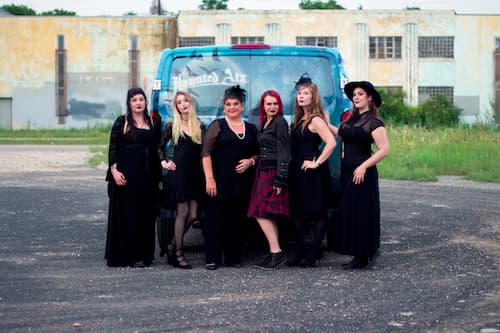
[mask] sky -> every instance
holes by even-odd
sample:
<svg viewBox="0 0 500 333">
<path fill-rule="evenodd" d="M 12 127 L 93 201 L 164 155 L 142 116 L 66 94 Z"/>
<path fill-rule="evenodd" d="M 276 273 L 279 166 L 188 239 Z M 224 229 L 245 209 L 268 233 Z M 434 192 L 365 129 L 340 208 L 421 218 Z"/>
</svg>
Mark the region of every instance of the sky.
<svg viewBox="0 0 500 333">
<path fill-rule="evenodd" d="M 153 0 L 0 0 L 0 5 L 10 4 L 25 5 L 33 9 L 38 13 L 55 9 L 63 9 L 76 12 L 78 16 L 100 16 L 105 15 L 120 16 L 128 12 L 134 12 L 140 15 L 147 15 Z M 385 0 L 381 1 L 367 0 L 337 0 L 337 3 L 348 9 L 358 9 L 360 5 L 364 9 L 403 9 L 407 7 L 418 7 L 423 10 L 428 9 L 439 9 L 454 10 L 459 14 L 495 14 L 500 15 L 500 1 L 496 0 L 415 0 L 411 1 L 399 0 Z M 300 0 L 228 0 L 228 9 L 299 9 Z M 180 10 L 196 10 L 203 0 L 161 0 L 163 8 L 174 13 Z"/>
</svg>

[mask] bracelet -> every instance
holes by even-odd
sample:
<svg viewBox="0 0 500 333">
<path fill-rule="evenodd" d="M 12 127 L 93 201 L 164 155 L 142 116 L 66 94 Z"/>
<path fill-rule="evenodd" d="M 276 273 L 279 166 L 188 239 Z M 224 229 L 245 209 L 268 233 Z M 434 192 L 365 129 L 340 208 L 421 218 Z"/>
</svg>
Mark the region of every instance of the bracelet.
<svg viewBox="0 0 500 333">
<path fill-rule="evenodd" d="M 321 163 L 318 159 L 315 163 L 316 168 L 320 166 L 321 164 Z"/>
</svg>

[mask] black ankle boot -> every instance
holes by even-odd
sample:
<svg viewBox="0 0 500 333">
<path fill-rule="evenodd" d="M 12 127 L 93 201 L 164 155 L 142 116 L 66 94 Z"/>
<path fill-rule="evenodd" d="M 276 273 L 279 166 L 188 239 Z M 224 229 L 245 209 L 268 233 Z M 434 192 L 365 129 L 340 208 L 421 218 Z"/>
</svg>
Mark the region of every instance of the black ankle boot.
<svg viewBox="0 0 500 333">
<path fill-rule="evenodd" d="M 290 266 L 300 266 L 304 259 L 306 254 L 306 252 L 303 246 L 301 245 L 296 247 L 291 257 L 287 259 L 287 265 Z"/>
<path fill-rule="evenodd" d="M 320 247 L 313 245 L 312 245 L 307 257 L 303 265 L 303 267 L 314 267 L 317 260 L 319 262 L 323 257 L 323 251 Z"/>
</svg>

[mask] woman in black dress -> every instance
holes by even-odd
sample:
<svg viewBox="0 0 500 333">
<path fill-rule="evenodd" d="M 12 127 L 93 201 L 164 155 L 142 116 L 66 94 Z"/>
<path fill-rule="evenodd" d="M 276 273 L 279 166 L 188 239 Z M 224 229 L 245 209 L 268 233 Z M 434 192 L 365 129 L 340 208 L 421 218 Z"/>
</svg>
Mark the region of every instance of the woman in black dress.
<svg viewBox="0 0 500 333">
<path fill-rule="evenodd" d="M 336 240 L 334 246 L 337 253 L 354 256 L 350 262 L 344 265 L 345 268 L 370 268 L 373 264 L 380 245 L 380 209 L 377 165 L 389 152 L 389 144 L 384 123 L 380 120 L 377 109 L 382 103 L 381 97 L 373 85 L 366 81 L 348 83 L 343 90 L 353 103 L 353 109 L 350 117 L 339 126 L 338 133 L 343 143 L 343 157 L 341 161 L 341 193 L 336 231 Z M 376 145 L 377 151 L 372 154 L 372 144 Z M 333 128 L 334 134 L 337 129 Z"/>
<path fill-rule="evenodd" d="M 202 163 L 205 176 L 207 198 L 206 207 L 206 215 L 204 227 L 206 264 L 206 269 L 215 270 L 222 262 L 223 254 L 225 266 L 241 267 L 240 251 L 241 239 L 241 224 L 245 220 L 248 207 L 254 172 L 253 167 L 256 162 L 258 150 L 257 141 L 257 128 L 252 124 L 242 120 L 243 107 L 247 92 L 238 86 L 227 88 L 223 98 L 225 118 L 214 120 L 208 128 L 203 142 L 202 153 Z"/>
<path fill-rule="evenodd" d="M 289 217 L 289 209 L 288 179 L 290 156 L 290 142 L 288 124 L 283 117 L 283 107 L 280 95 L 275 90 L 269 90 L 263 93 L 260 103 L 260 128 L 258 132 L 259 154 L 257 169 L 252 192 L 248 216 L 256 219 L 265 235 L 269 246 L 269 254 L 259 263 L 254 267 L 265 270 L 272 270 L 283 264 L 287 259 L 279 244 L 277 220 L 278 216 Z"/>
<path fill-rule="evenodd" d="M 108 266 L 121 266 L 142 267 L 149 266 L 154 259 L 155 241 L 155 224 L 157 205 L 158 186 L 160 175 L 160 165 L 157 150 L 161 130 L 159 122 L 148 114 L 146 97 L 144 91 L 139 88 L 131 88 L 127 94 L 127 114 L 119 116 L 112 125 L 109 147 L 109 167 L 107 173 L 109 204 L 109 208 L 105 258 Z"/>
<path fill-rule="evenodd" d="M 201 179 L 201 145 L 204 126 L 198 119 L 192 97 L 187 92 L 177 92 L 174 98 L 174 104 L 173 121 L 166 123 L 159 146 L 159 154 L 162 167 L 168 171 L 166 176 L 167 188 L 167 195 L 172 202 L 176 203 L 176 216 L 174 226 L 174 235 L 167 249 L 167 259 L 169 263 L 178 268 L 189 269 L 193 267 L 184 259 L 183 244 L 184 235 L 198 215 L 198 202 L 201 197 L 202 190 Z M 173 144 L 173 160 L 167 160 L 165 148 L 170 140 Z"/>
<path fill-rule="evenodd" d="M 294 221 L 296 234 L 296 243 L 293 257 L 288 260 L 288 266 L 313 266 L 322 256 L 321 245 L 326 232 L 327 210 L 331 206 L 330 199 L 330 176 L 328 159 L 337 144 L 328 126 L 321 103 L 321 99 L 318 88 L 308 77 L 302 76 L 296 84 L 295 111 L 295 117 L 292 124 L 291 135 L 290 195 L 290 201 L 291 215 Z M 309 250 L 307 252 L 303 242 L 308 223 L 312 223 L 314 227 L 313 234 Z M 320 149 L 321 142 L 325 145 Z"/>
</svg>

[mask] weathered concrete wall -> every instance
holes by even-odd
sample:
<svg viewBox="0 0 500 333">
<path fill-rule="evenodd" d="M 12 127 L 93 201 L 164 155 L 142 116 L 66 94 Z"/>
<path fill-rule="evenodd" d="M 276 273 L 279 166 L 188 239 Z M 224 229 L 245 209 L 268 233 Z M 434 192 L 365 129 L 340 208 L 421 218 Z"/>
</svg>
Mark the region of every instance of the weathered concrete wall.
<svg viewBox="0 0 500 333">
<path fill-rule="evenodd" d="M 297 10 L 283 11 L 268 11 L 180 11 L 178 18 L 178 29 L 180 37 L 205 36 L 218 36 L 218 24 L 224 23 L 232 36 L 265 36 L 265 42 L 286 45 L 295 45 L 297 36 L 336 36 L 351 80 L 369 80 L 380 86 L 400 86 L 409 95 L 408 103 L 414 105 L 418 102 L 418 86 L 454 86 L 455 104 L 464 109 L 462 119 L 469 122 L 488 118 L 492 111 L 491 102 L 494 95 L 494 70 L 493 53 L 495 46 L 495 37 L 500 37 L 500 16 L 456 15 L 454 11 L 440 10 L 399 11 L 377 10 L 323 10 L 303 11 Z M 418 58 L 418 36 L 454 36 L 454 58 L 450 59 Z M 402 36 L 402 59 L 370 59 L 368 52 L 368 36 Z M 279 37 L 267 35 L 266 24 L 278 24 Z"/>
<path fill-rule="evenodd" d="M 108 122 L 126 110 L 125 98 L 128 87 L 129 69 L 129 52 L 132 48 L 130 36 L 137 36 L 137 48 L 139 52 L 139 86 L 148 91 L 155 74 L 158 58 L 162 49 L 176 46 L 177 31 L 176 18 L 156 17 L 0 17 L 0 94 L 0 98 L 12 98 L 12 128 L 26 128 L 84 127 L 99 122 Z M 67 53 L 67 90 L 69 115 L 60 123 L 55 111 L 56 81 L 56 61 L 55 52 L 57 48 L 59 35 L 64 36 L 64 47 Z"/>
</svg>

